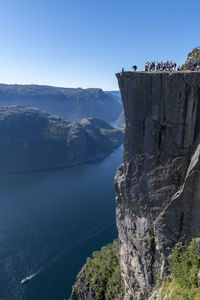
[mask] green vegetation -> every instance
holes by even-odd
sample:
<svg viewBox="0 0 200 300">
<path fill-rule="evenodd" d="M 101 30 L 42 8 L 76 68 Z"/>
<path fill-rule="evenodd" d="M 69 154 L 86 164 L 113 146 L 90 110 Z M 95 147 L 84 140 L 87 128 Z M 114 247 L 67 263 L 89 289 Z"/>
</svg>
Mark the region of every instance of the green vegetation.
<svg viewBox="0 0 200 300">
<path fill-rule="evenodd" d="M 185 250 L 185 251 L 180 252 L 182 251 L 177 247 L 175 247 L 170 258 L 169 259 L 169 269 L 171 273 L 173 278 L 176 280 L 177 284 L 183 288 L 189 289 L 196 286 L 197 284 L 197 275 L 199 271 L 200 267 L 200 257 L 198 253 L 198 251 L 195 240 L 192 240 L 188 246 Z"/>
<path fill-rule="evenodd" d="M 200 47 L 197 47 L 193 49 L 188 55 L 188 56 L 192 56 L 196 57 L 200 56 Z"/>
<path fill-rule="evenodd" d="M 200 300 L 200 288 L 198 285 L 198 274 L 200 271 L 200 257 L 196 243 L 194 238 L 185 249 L 181 249 L 177 247 L 174 248 L 171 255 L 169 259 L 169 270 L 171 274 L 170 279 L 163 282 L 162 285 L 161 300 Z"/>
<path fill-rule="evenodd" d="M 83 267 L 77 278 L 77 282 L 85 282 L 90 292 L 94 295 L 96 299 L 103 300 L 103 299 L 108 300 L 112 300 L 116 299 L 117 300 L 122 299 L 123 293 L 123 288 L 121 278 L 121 274 L 119 262 L 117 256 L 117 250 L 116 252 L 117 244 L 116 239 L 113 244 L 109 244 L 101 249 L 101 251 L 96 251 L 92 254 L 92 258 L 88 258 L 86 263 Z M 73 292 L 75 292 L 80 298 L 84 299 L 84 297 L 80 291 L 78 291 L 78 284 L 76 283 L 73 288 Z"/>
<path fill-rule="evenodd" d="M 197 47 L 195 48 L 189 53 L 186 61 L 184 67 L 185 70 L 191 70 L 192 67 L 196 67 L 200 65 L 200 47 Z"/>
</svg>

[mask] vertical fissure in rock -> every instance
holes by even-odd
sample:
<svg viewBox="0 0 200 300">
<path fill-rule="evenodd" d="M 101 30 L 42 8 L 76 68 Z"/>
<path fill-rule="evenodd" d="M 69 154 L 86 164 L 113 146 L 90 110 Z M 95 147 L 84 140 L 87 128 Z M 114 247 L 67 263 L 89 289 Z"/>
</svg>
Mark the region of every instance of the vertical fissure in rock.
<svg viewBox="0 0 200 300">
<path fill-rule="evenodd" d="M 156 284 L 156 280 L 154 272 L 155 258 L 156 252 L 155 237 L 153 234 L 150 237 L 150 245 L 152 258 L 151 263 L 151 282 L 152 286 Z"/>
<path fill-rule="evenodd" d="M 163 99 L 163 77 L 161 74 L 160 79 L 160 102 L 162 105 L 163 121 L 167 120 L 166 119 L 165 111 L 165 107 Z"/>
<path fill-rule="evenodd" d="M 184 103 L 183 118 L 183 124 L 182 139 L 182 143 L 181 143 L 183 150 L 185 147 L 185 135 L 186 129 L 187 123 L 186 125 L 187 112 L 189 97 L 191 90 L 190 86 L 189 85 L 185 83 L 185 99 Z"/>
<path fill-rule="evenodd" d="M 159 135 L 158 146 L 159 151 L 161 147 L 162 134 L 162 130 L 160 127 Z"/>
<path fill-rule="evenodd" d="M 179 174 L 177 182 L 178 189 L 182 183 L 182 174 Z"/>
<path fill-rule="evenodd" d="M 184 212 L 182 212 L 181 216 L 180 221 L 179 234 L 178 239 L 180 239 L 182 233 L 183 227 L 183 226 Z"/>
<path fill-rule="evenodd" d="M 159 150 L 161 150 L 162 146 L 162 140 L 164 135 L 165 127 L 164 125 L 161 125 L 159 132 L 158 147 Z"/>
<path fill-rule="evenodd" d="M 194 133 L 194 139 L 196 140 L 197 137 L 199 133 L 200 129 L 200 122 L 198 121 L 200 118 L 200 87 L 197 92 L 197 104 L 196 119 Z"/>
<path fill-rule="evenodd" d="M 145 121 L 143 121 L 143 138 L 145 135 Z"/>
</svg>

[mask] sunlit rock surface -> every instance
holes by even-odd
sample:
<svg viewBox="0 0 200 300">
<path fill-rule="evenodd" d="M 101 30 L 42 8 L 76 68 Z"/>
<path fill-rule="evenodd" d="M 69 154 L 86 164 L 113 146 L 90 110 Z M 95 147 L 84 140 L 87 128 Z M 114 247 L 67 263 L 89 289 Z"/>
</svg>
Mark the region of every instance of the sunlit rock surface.
<svg viewBox="0 0 200 300">
<path fill-rule="evenodd" d="M 119 256 L 125 288 L 125 299 L 143 300 L 147 298 L 158 277 L 162 278 L 166 272 L 167 259 L 172 249 L 177 242 L 185 242 L 200 235 L 200 160 L 199 155 L 200 141 L 199 137 L 200 129 L 200 72 L 162 72 L 158 73 L 140 72 L 124 72 L 117 75 L 124 107 L 126 126 L 125 133 L 124 162 L 118 169 L 115 177 L 117 196 L 116 200 L 117 224 L 119 235 Z"/>
</svg>

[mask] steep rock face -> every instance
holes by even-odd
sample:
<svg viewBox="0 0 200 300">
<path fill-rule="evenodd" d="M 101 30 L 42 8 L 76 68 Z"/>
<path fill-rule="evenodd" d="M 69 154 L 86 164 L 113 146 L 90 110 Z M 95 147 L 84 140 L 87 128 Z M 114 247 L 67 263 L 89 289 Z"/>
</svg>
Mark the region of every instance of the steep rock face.
<svg viewBox="0 0 200 300">
<path fill-rule="evenodd" d="M 119 130 L 113 128 L 104 121 L 92 118 L 86 119 L 76 122 L 69 122 L 60 117 L 48 114 L 37 109 L 18 106 L 12 106 L 8 107 L 0 107 L 0 138 L 1 142 L 0 153 L 0 174 L 15 172 L 19 172 L 41 170 L 55 168 L 79 164 L 106 157 L 110 153 L 123 142 L 123 133 Z"/>
<path fill-rule="evenodd" d="M 185 242 L 193 237 L 197 237 L 200 233 L 200 224 L 199 219 L 200 205 L 199 148 L 198 144 L 200 124 L 200 74 L 187 72 L 171 73 L 124 72 L 117 75 L 118 80 L 124 106 L 126 126 L 125 132 L 124 163 L 118 168 L 115 180 L 117 195 L 116 201 L 117 223 L 119 234 L 119 256 L 125 288 L 125 299 L 147 299 L 159 276 L 161 278 L 166 274 L 166 262 L 172 248 L 178 242 Z"/>
</svg>

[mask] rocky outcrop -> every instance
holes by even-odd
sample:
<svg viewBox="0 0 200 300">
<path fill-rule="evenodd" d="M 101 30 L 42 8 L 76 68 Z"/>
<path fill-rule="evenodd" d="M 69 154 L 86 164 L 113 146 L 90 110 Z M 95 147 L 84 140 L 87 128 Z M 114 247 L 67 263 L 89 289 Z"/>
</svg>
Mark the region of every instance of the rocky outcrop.
<svg viewBox="0 0 200 300">
<path fill-rule="evenodd" d="M 117 75 L 118 80 L 124 106 L 126 126 L 125 132 L 124 163 L 118 168 L 115 180 L 117 195 L 116 201 L 117 223 L 119 234 L 119 256 L 125 288 L 125 299 L 143 300 L 148 298 L 150 292 L 157 281 L 158 277 L 163 278 L 167 272 L 167 259 L 173 247 L 178 243 L 185 243 L 193 237 L 198 237 L 200 233 L 200 155 L 200 73 L 182 72 L 165 72 L 159 73 L 137 72 L 124 72 Z"/>
<path fill-rule="evenodd" d="M 0 106 L 20 105 L 30 107 L 34 107 L 51 114 L 55 114 L 64 118 L 70 121 L 76 121 L 85 118 L 93 117 L 96 118 L 101 119 L 107 122 L 114 122 L 119 117 L 122 107 L 119 97 L 118 92 L 105 92 L 101 89 L 95 88 L 81 89 L 83 88 L 65 88 L 49 86 L 33 85 L 16 85 L 0 84 Z"/>
<path fill-rule="evenodd" d="M 119 130 L 113 128 L 104 121 L 93 118 L 86 119 L 76 122 L 69 122 L 60 117 L 48 114 L 37 109 L 18 106 L 10 106 L 8 107 L 0 107 L 0 138 L 1 142 L 0 153 L 0 174 L 19 172 L 42 170 L 62 167 L 79 164 L 106 157 L 110 153 L 123 142 L 123 133 Z"/>
<path fill-rule="evenodd" d="M 196 47 L 198 48 L 195 48 L 189 53 L 186 61 L 184 67 L 185 70 L 191 70 L 192 67 L 196 67 L 198 64 L 200 67 L 200 47 Z"/>
</svg>

